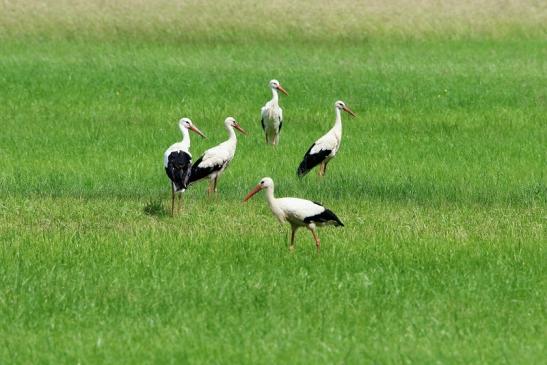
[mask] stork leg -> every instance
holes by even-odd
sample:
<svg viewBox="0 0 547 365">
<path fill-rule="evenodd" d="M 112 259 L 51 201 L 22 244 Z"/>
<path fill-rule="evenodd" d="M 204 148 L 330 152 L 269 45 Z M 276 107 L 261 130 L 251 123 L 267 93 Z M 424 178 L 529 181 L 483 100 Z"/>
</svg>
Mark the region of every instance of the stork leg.
<svg viewBox="0 0 547 365">
<path fill-rule="evenodd" d="M 174 216 L 174 210 L 175 194 L 175 189 L 174 184 L 171 184 L 172 199 L 171 200 L 171 216 Z"/>
<path fill-rule="evenodd" d="M 321 162 L 319 169 L 319 176 L 324 176 L 326 168 L 326 164 L 323 160 L 323 162 Z"/>
<path fill-rule="evenodd" d="M 179 203 L 178 202 L 177 212 L 180 212 L 182 209 L 182 204 L 183 206 L 182 199 L 182 193 L 179 193 L 178 199 Z"/>
<path fill-rule="evenodd" d="M 328 161 L 326 161 L 324 162 L 323 171 L 323 177 L 326 173 L 326 172 Z"/>
<path fill-rule="evenodd" d="M 294 226 L 291 225 L 291 236 L 289 249 L 290 251 L 294 251 L 295 247 L 295 242 L 294 244 L 295 238 L 295 234 L 297 230 L 298 227 Z"/>
<path fill-rule="evenodd" d="M 217 187 L 218 175 L 214 178 L 213 183 L 213 192 L 216 193 L 217 191 Z"/>
<path fill-rule="evenodd" d="M 320 251 L 320 240 L 316 233 L 314 229 L 310 227 L 307 228 L 311 231 L 309 232 L 311 232 L 316 244 L 317 251 L 318 255 Z"/>
<path fill-rule="evenodd" d="M 212 180 L 209 180 L 208 187 L 208 195 L 210 198 L 212 191 Z"/>
</svg>

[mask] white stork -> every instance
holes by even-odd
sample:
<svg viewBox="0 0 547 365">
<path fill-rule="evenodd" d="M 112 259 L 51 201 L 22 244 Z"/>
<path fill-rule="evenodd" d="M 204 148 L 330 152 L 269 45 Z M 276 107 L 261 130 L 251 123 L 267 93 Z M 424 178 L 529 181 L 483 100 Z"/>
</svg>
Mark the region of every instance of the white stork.
<svg viewBox="0 0 547 365">
<path fill-rule="evenodd" d="M 268 85 L 272 91 L 273 98 L 265 104 L 261 109 L 261 124 L 265 134 L 266 145 L 267 144 L 277 145 L 279 141 L 279 136 L 283 122 L 283 110 L 279 107 L 278 96 L 278 90 L 287 95 L 288 95 L 287 91 L 283 88 L 277 80 L 271 80 Z"/>
<path fill-rule="evenodd" d="M 317 251 L 319 254 L 320 246 L 320 240 L 316 233 L 316 227 L 326 225 L 345 226 L 340 220 L 331 210 L 327 209 L 319 203 L 303 199 L 289 197 L 283 198 L 275 198 L 274 193 L 274 183 L 271 178 L 266 177 L 261 180 L 257 186 L 246 195 L 243 201 L 246 202 L 254 195 L 261 190 L 266 189 L 266 198 L 272 212 L 281 223 L 288 222 L 291 226 L 291 237 L 289 249 L 294 250 L 294 244 L 295 234 L 298 228 L 302 227 L 306 227 L 312 234 L 316 244 Z"/>
<path fill-rule="evenodd" d="M 192 166 L 189 181 L 190 184 L 205 178 L 209 178 L 208 194 L 211 195 L 212 192 L 216 192 L 216 189 L 219 176 L 223 173 L 235 155 L 237 143 L 237 139 L 234 128 L 244 134 L 246 134 L 245 130 L 241 128 L 237 121 L 232 117 L 227 117 L 224 122 L 224 124 L 229 136 L 228 140 L 225 141 L 216 146 L 205 151 L 205 152 Z"/>
<path fill-rule="evenodd" d="M 174 212 L 174 207 L 175 193 L 181 193 L 185 191 L 188 185 L 189 175 L 191 168 L 191 155 L 189 151 L 190 147 L 190 139 L 188 130 L 191 130 L 205 138 L 204 134 L 195 126 L 189 118 L 182 118 L 179 122 L 179 126 L 183 137 L 181 141 L 173 144 L 164 152 L 164 167 L 167 175 L 171 181 L 172 201 L 171 212 L 172 216 Z"/>
<path fill-rule="evenodd" d="M 336 119 L 333 128 L 315 142 L 308 150 L 298 168 L 297 173 L 298 177 L 304 177 L 311 169 L 320 164 L 319 175 L 324 176 L 327 164 L 336 154 L 340 148 L 342 133 L 341 111 L 344 111 L 355 117 L 356 115 L 347 107 L 343 101 L 336 101 L 335 105 Z"/>
</svg>

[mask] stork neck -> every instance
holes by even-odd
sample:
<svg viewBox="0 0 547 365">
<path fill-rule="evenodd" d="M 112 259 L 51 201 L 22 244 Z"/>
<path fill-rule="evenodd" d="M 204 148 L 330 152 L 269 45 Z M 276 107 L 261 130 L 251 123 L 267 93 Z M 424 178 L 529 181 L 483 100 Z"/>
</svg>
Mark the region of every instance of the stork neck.
<svg viewBox="0 0 547 365">
<path fill-rule="evenodd" d="M 183 145 L 183 148 L 188 149 L 190 148 L 190 138 L 188 129 L 183 127 L 180 127 L 181 132 L 183 137 L 182 138 L 181 144 Z"/>
<path fill-rule="evenodd" d="M 277 207 L 277 203 L 274 194 L 274 188 L 272 187 L 268 187 L 265 192 L 266 198 L 271 209 L 273 210 Z"/>
<path fill-rule="evenodd" d="M 341 132 L 342 128 L 341 111 L 340 109 L 336 108 L 335 107 L 336 117 L 334 127 L 334 129 Z"/>
<path fill-rule="evenodd" d="M 268 204 L 272 212 L 277 218 L 280 222 L 284 222 L 286 219 L 284 211 L 283 211 L 278 203 L 278 199 L 275 198 L 274 193 L 274 188 L 275 187 L 271 186 L 267 188 L 265 193 Z"/>
<path fill-rule="evenodd" d="M 279 98 L 277 89 L 276 89 L 272 87 L 271 89 L 272 91 L 272 97 L 271 102 L 276 105 L 278 105 L 278 100 Z"/>
<path fill-rule="evenodd" d="M 228 140 L 235 141 L 237 141 L 237 137 L 234 129 L 231 125 L 227 124 L 226 127 L 226 129 L 228 133 Z"/>
</svg>

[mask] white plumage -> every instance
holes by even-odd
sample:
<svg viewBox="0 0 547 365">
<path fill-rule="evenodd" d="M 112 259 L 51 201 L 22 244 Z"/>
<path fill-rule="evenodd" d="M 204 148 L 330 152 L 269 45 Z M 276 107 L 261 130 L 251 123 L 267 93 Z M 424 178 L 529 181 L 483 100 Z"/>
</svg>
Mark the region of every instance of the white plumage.
<svg viewBox="0 0 547 365">
<path fill-rule="evenodd" d="M 192 167 L 189 180 L 189 184 L 206 178 L 210 178 L 208 193 L 216 192 L 216 189 L 219 176 L 223 173 L 230 163 L 235 155 L 237 144 L 237 139 L 234 128 L 245 134 L 245 132 L 233 117 L 229 117 L 225 119 L 224 124 L 229 136 L 228 140 L 225 141 L 216 146 L 209 149 L 198 159 Z"/>
<path fill-rule="evenodd" d="M 333 212 L 318 203 L 303 199 L 290 197 L 282 198 L 275 198 L 274 193 L 274 184 L 271 178 L 265 176 L 254 189 L 250 191 L 244 199 L 244 201 L 248 201 L 251 197 L 261 190 L 266 190 L 266 198 L 272 212 L 281 223 L 288 222 L 291 226 L 291 232 L 290 249 L 294 249 L 294 242 L 296 230 L 301 227 L 305 227 L 311 232 L 316 243 L 317 250 L 319 253 L 320 245 L 320 241 L 316 233 L 316 227 L 326 225 L 343 226 L 343 224 Z"/>
<path fill-rule="evenodd" d="M 322 151 L 328 150 L 330 152 L 327 158 L 331 158 L 335 156 L 339 149 L 340 148 L 342 133 L 341 127 L 337 128 L 333 127 L 333 128 L 323 136 L 316 141 L 310 151 L 311 154 L 316 154 Z"/>
<path fill-rule="evenodd" d="M 287 198 L 280 198 L 276 199 L 276 202 L 283 214 L 279 219 L 283 218 L 283 221 L 287 221 L 293 224 L 299 225 L 303 226 L 303 223 L 306 217 L 314 216 L 322 213 L 326 210 L 323 206 L 308 200 L 297 198 L 285 197 Z"/>
<path fill-rule="evenodd" d="M 335 106 L 336 118 L 334 126 L 324 135 L 320 138 L 309 148 L 304 157 L 297 170 L 297 175 L 301 177 L 305 176 L 308 172 L 316 166 L 320 164 L 319 175 L 324 176 L 327 164 L 337 153 L 341 145 L 342 131 L 341 111 L 344 111 L 355 117 L 355 114 L 341 101 L 336 101 Z"/>
<path fill-rule="evenodd" d="M 272 92 L 272 99 L 265 104 L 261 109 L 261 124 L 265 135 L 265 139 L 267 144 L 277 145 L 279 142 L 279 137 L 283 122 L 283 111 L 279 105 L 279 101 L 278 90 L 287 95 L 289 94 L 286 91 L 277 80 L 270 80 L 269 85 Z"/>
</svg>

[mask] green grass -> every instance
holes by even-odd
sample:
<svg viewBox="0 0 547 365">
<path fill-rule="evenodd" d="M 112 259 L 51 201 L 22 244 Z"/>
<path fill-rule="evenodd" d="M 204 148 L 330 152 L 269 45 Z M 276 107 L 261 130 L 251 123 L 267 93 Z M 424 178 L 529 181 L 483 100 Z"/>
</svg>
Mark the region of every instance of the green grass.
<svg viewBox="0 0 547 365">
<path fill-rule="evenodd" d="M 210 29 L 198 29 L 189 36 L 173 37 L 177 29 L 135 32 L 129 37 L 112 35 L 69 37 L 60 26 L 37 37 L 35 28 L 22 30 L 4 21 L 0 49 L 0 363 L 326 363 L 416 363 L 537 364 L 545 361 L 546 320 L 545 225 L 546 212 L 547 44 L 538 27 L 527 33 L 449 37 L 444 31 L 412 38 L 368 29 L 367 36 L 332 35 L 302 31 L 301 35 L 280 34 L 292 42 L 280 42 L 264 33 L 247 41 L 235 34 L 221 35 Z M 174 218 L 168 216 L 169 188 L 162 164 L 162 151 L 179 138 L 177 119 L 188 115 L 209 137 L 206 141 L 192 135 L 193 156 L 226 138 L 221 122 L 232 114 L 251 135 L 240 138 L 235 160 L 220 181 L 218 198 L 207 199 L 205 183 L 194 186 L 184 195 L 184 210 Z M 296 253 L 287 251 L 288 227 L 277 223 L 260 195 L 244 205 L 240 200 L 264 175 L 274 178 L 277 196 L 297 196 L 321 201 L 337 213 L 347 227 L 321 229 L 322 253 L 317 256 L 310 233 L 298 231 Z M 333 125 L 333 102 L 342 98 L 359 116 L 345 121 L 342 148 L 322 181 L 314 174 L 298 182 L 295 169 L 309 145 Z M 291 96 L 280 99 L 286 118 L 278 150 L 264 146 L 258 111 L 268 98 L 267 81 L 278 77 Z"/>
</svg>

